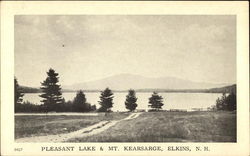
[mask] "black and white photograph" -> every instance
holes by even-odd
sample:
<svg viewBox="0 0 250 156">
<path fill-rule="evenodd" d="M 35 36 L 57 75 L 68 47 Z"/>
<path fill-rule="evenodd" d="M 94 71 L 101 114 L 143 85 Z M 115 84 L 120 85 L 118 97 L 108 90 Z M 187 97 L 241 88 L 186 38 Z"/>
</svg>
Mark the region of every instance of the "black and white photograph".
<svg viewBox="0 0 250 156">
<path fill-rule="evenodd" d="M 38 155 L 56 155 L 111 156 L 118 155 L 143 156 L 164 155 L 187 156 L 245 156 L 249 155 L 250 126 L 249 85 L 249 11 L 248 2 L 228 1 L 177 1 L 72 1 L 30 1 L 5 1 L 0 4 L 1 16 L 1 82 L 0 89 L 1 99 L 1 155 L 11 156 Z"/>
<path fill-rule="evenodd" d="M 236 90 L 236 16 L 230 15 L 75 15 L 68 16 L 58 15 L 15 15 L 15 79 L 15 142 L 22 142 L 236 142 L 236 119 L 237 115 Z"/>
</svg>

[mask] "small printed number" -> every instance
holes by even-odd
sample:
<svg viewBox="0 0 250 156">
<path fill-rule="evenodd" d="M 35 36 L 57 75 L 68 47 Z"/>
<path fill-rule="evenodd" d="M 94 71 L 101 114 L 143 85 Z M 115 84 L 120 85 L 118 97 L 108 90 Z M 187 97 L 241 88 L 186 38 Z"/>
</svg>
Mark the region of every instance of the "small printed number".
<svg viewBox="0 0 250 156">
<path fill-rule="evenodd" d="M 23 150 L 23 148 L 14 148 L 14 151 L 18 151 L 19 152 Z"/>
</svg>

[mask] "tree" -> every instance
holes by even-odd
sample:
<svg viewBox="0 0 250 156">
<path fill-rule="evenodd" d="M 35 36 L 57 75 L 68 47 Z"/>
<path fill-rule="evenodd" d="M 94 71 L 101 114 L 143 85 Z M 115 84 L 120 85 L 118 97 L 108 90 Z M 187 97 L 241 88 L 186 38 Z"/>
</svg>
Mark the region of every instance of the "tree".
<svg viewBox="0 0 250 156">
<path fill-rule="evenodd" d="M 224 92 L 222 96 L 222 97 L 217 99 L 216 102 L 216 109 L 219 110 L 223 110 L 232 111 L 236 110 L 237 106 L 236 108 L 236 93 L 232 92 L 227 96 Z"/>
<path fill-rule="evenodd" d="M 164 106 L 163 102 L 163 98 L 160 96 L 155 92 L 154 91 L 152 95 L 149 99 L 149 105 L 148 106 L 152 108 L 153 110 L 160 111 L 158 110 L 162 109 L 163 104 Z"/>
<path fill-rule="evenodd" d="M 227 97 L 225 101 L 226 104 L 227 102 L 227 110 L 229 111 L 233 111 L 237 109 L 236 102 L 237 102 L 236 99 L 236 94 L 233 92 L 231 92 Z"/>
<path fill-rule="evenodd" d="M 128 91 L 128 96 L 127 94 L 125 103 L 126 109 L 128 109 L 130 111 L 134 111 L 136 109 L 137 105 L 136 101 L 137 102 L 136 94 L 135 96 L 135 91 L 131 89 Z"/>
<path fill-rule="evenodd" d="M 108 88 L 105 89 L 105 90 L 101 92 L 100 100 L 99 103 L 101 106 L 98 111 L 101 112 L 110 112 L 112 107 L 113 107 L 113 95 L 112 91 Z"/>
<path fill-rule="evenodd" d="M 221 98 L 217 98 L 216 102 L 216 106 L 217 110 L 226 110 L 227 108 L 226 109 L 227 106 L 225 102 L 226 98 L 227 98 L 226 93 L 223 93 Z"/>
<path fill-rule="evenodd" d="M 18 112 L 21 104 L 22 103 L 24 94 L 22 93 L 22 89 L 20 87 L 16 78 L 14 78 L 14 92 L 15 100 L 14 98 L 15 102 L 14 100 L 15 104 L 14 102 L 15 106 L 15 112 Z"/>
<path fill-rule="evenodd" d="M 44 104 L 45 108 L 45 110 L 46 112 L 51 111 L 56 111 L 60 108 L 60 104 L 62 104 L 62 100 L 63 102 L 61 95 L 62 95 L 60 85 L 58 85 L 59 80 L 58 73 L 55 72 L 55 70 L 50 68 L 48 72 L 47 71 L 47 76 L 46 80 L 44 80 L 41 84 L 41 89 L 43 93 L 39 96 L 43 98 L 44 99 L 40 101 Z"/>
<path fill-rule="evenodd" d="M 90 111 L 90 107 L 88 103 L 86 103 L 86 99 L 85 95 L 81 89 L 77 94 L 73 101 L 73 110 L 77 112 L 83 112 Z"/>
</svg>

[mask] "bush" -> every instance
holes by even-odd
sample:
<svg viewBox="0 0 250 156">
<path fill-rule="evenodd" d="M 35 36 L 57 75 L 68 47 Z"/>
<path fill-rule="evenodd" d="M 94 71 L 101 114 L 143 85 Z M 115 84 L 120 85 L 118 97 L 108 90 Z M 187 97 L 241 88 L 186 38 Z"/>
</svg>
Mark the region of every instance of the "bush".
<svg viewBox="0 0 250 156">
<path fill-rule="evenodd" d="M 17 109 L 16 113 L 42 113 L 47 112 L 47 110 L 45 106 L 45 105 L 41 104 L 43 105 L 37 105 L 32 103 L 28 101 L 25 101 L 23 104 L 19 104 Z M 56 107 L 56 112 L 77 112 L 79 111 L 75 111 L 73 106 L 73 102 L 71 101 L 64 102 L 66 101 L 62 102 L 64 103 L 58 105 L 58 107 Z M 95 105 L 91 105 L 87 103 L 88 112 L 90 111 L 94 111 L 96 110 L 96 106 Z M 87 112 L 86 110 L 85 112 Z"/>
<path fill-rule="evenodd" d="M 73 112 L 73 102 L 71 101 L 66 101 L 68 102 L 63 101 L 63 103 L 59 105 L 57 109 L 55 110 L 58 112 Z"/>
<path fill-rule="evenodd" d="M 43 105 L 36 105 L 28 101 L 26 101 L 22 104 L 18 105 L 17 113 L 18 112 L 31 112 L 29 113 L 36 112 L 44 112 L 45 110 Z"/>
</svg>

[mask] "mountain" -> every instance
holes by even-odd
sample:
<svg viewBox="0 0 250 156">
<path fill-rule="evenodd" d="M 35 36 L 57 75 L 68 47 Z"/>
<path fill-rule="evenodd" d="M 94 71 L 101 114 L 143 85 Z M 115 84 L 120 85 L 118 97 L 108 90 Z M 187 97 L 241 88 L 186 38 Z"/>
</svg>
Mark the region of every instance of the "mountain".
<svg viewBox="0 0 250 156">
<path fill-rule="evenodd" d="M 70 85 L 72 86 L 63 86 L 64 89 L 78 90 L 82 89 L 83 90 L 102 90 L 106 88 L 107 87 L 111 88 L 113 90 L 127 90 L 131 88 L 136 90 L 141 89 L 171 89 L 169 90 L 176 89 L 200 89 L 217 88 L 222 87 L 227 85 L 229 84 L 217 84 L 213 83 L 195 82 L 178 78 L 172 77 L 164 77 L 156 78 L 144 77 L 139 75 L 125 74 L 119 74 L 121 75 L 116 75 L 108 77 L 103 79 L 81 83 Z"/>
<path fill-rule="evenodd" d="M 21 89 L 23 93 L 40 93 L 41 91 L 41 89 L 37 88 L 24 86 L 20 86 Z"/>
<path fill-rule="evenodd" d="M 24 86 L 20 86 L 21 89 L 23 93 L 40 93 L 43 91 L 39 88 L 31 87 Z M 72 90 L 66 89 L 62 89 L 62 92 L 75 92 Z"/>
<path fill-rule="evenodd" d="M 207 90 L 207 92 L 216 93 L 232 93 L 230 92 L 236 93 L 236 84 L 232 85 L 219 88 L 212 88 Z"/>
</svg>

